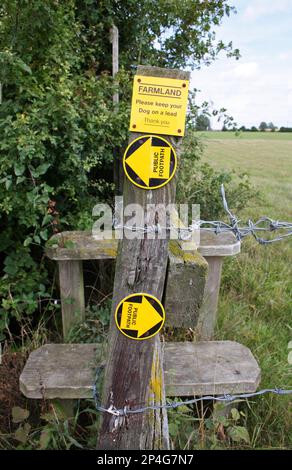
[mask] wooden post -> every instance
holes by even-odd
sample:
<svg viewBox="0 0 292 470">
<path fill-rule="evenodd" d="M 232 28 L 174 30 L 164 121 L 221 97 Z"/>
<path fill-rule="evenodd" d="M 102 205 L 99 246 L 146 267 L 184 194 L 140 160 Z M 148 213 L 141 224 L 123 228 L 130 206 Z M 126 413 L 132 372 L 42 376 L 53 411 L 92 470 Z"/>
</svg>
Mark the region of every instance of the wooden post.
<svg viewBox="0 0 292 470">
<path fill-rule="evenodd" d="M 221 278 L 222 267 L 224 258 L 219 256 L 211 256 L 206 258 L 209 266 L 205 292 L 203 303 L 201 308 L 197 331 L 197 335 L 196 340 L 211 340 L 213 336 L 216 322 L 218 302 Z"/>
<path fill-rule="evenodd" d="M 118 28 L 114 25 L 113 25 L 110 31 L 112 47 L 112 75 L 114 79 L 119 70 L 119 33 Z M 119 94 L 117 91 L 113 96 L 113 102 L 115 105 L 119 103 Z"/>
<path fill-rule="evenodd" d="M 194 329 L 198 322 L 201 306 L 203 302 L 206 280 L 208 272 L 208 264 L 201 254 L 197 251 L 187 252 L 181 249 L 180 244 L 173 240 L 169 242 L 169 258 L 164 299 L 164 305 L 167 313 L 166 322 L 166 326 L 188 328 Z"/>
<path fill-rule="evenodd" d="M 73 326 L 82 322 L 85 318 L 84 282 L 83 281 L 83 264 L 81 260 L 71 260 L 69 261 L 59 261 L 59 273 L 60 289 L 62 308 L 62 313 L 63 335 L 65 339 L 67 338 L 69 333 Z"/>
<path fill-rule="evenodd" d="M 110 39 L 112 46 L 112 75 L 114 79 L 119 71 L 119 32 L 118 28 L 113 24 L 110 30 Z M 113 169 L 116 194 L 122 194 L 123 188 L 123 174 L 122 169 L 120 149 L 115 147 L 114 154 L 114 167 Z M 119 102 L 119 94 L 117 90 L 113 95 L 113 102 L 115 110 L 117 109 Z"/>
<path fill-rule="evenodd" d="M 102 402 L 104 407 L 109 407 L 111 402 L 118 409 L 122 409 L 126 404 L 132 408 L 154 404 L 163 404 L 165 397 L 160 342 L 158 335 L 143 341 L 137 341 L 127 338 L 117 329 L 112 315 L 110 330 L 108 358 L 105 372 Z M 168 254 L 168 239 L 152 239 L 145 234 L 142 240 L 124 238 L 119 247 L 116 267 L 113 298 L 113 312 L 124 297 L 132 293 L 143 292 L 150 294 L 161 300 L 163 293 L 166 273 Z M 99 449 L 157 449 L 168 448 L 168 442 L 166 414 L 161 411 L 148 411 L 140 414 L 130 415 L 128 426 L 124 424 L 114 430 L 113 417 L 106 413 L 102 414 L 101 426 L 98 444 Z M 168 184 L 159 189 L 153 190 L 144 190 L 136 187 L 128 179 L 124 179 L 124 204 L 137 203 L 145 209 L 147 204 L 168 204 L 174 202 L 176 182 L 174 177 Z M 174 78 L 185 80 L 189 80 L 189 73 L 184 71 L 162 69 L 154 67 L 138 66 L 138 75 Z M 163 217 L 159 211 L 147 212 L 148 219 L 146 224 L 154 226 Z M 167 136 L 162 136 L 170 142 L 179 154 L 181 138 L 174 138 Z M 141 134 L 132 133 L 130 138 L 131 142 Z"/>
</svg>

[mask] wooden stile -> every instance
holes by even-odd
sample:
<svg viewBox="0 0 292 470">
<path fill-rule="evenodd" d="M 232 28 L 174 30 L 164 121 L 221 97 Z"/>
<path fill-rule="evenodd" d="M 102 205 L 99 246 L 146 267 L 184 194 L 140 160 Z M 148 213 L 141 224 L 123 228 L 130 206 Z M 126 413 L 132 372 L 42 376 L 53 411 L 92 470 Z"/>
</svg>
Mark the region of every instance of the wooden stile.
<svg viewBox="0 0 292 470">
<path fill-rule="evenodd" d="M 176 241 L 160 238 L 159 229 L 157 233 L 143 234 L 141 238 L 124 238 L 118 245 L 117 240 L 97 240 L 90 232 L 65 232 L 55 235 L 48 243 L 46 251 L 48 257 L 58 262 L 62 305 L 62 314 L 64 337 L 68 337 L 71 328 L 85 319 L 85 308 L 82 261 L 89 259 L 103 260 L 117 258 L 114 284 L 113 309 L 108 344 L 48 344 L 31 353 L 20 377 L 20 389 L 26 397 L 37 399 L 60 399 L 73 417 L 73 404 L 75 399 L 96 397 L 94 381 L 99 370 L 98 389 L 103 386 L 101 406 L 122 412 L 119 416 L 102 411 L 97 448 L 106 450 L 153 449 L 169 449 L 167 412 L 164 406 L 166 395 L 172 397 L 254 392 L 259 384 L 261 370 L 248 348 L 233 341 L 207 341 L 161 344 L 158 334 L 148 339 L 136 340 L 125 336 L 116 326 L 114 315 L 117 305 L 129 295 L 141 293 L 151 296 L 163 301 L 166 312 L 166 325 L 193 329 L 196 339 L 211 339 L 214 331 L 223 258 L 240 252 L 240 242 L 230 233 L 215 234 L 202 231 L 198 247 L 193 241 Z M 143 158 L 149 154 L 139 152 L 138 166 L 142 163 L 144 173 L 139 174 L 138 180 L 133 180 L 127 169 L 128 161 L 124 167 L 131 181 L 125 177 L 124 192 L 124 208 L 131 204 L 137 204 L 144 209 L 146 217 L 142 226 L 165 226 L 174 221 L 165 221 L 165 207 L 175 201 L 176 182 L 175 177 L 165 185 L 154 190 L 146 190 L 140 184 L 148 169 L 148 161 Z M 180 85 L 186 104 L 188 72 L 140 66 L 135 81 L 136 86 L 149 85 L 168 86 L 167 78 L 183 80 Z M 179 157 L 181 148 L 181 137 L 158 135 L 171 144 Z M 141 124 L 140 108 L 131 119 L 131 128 L 146 128 L 150 132 L 147 121 Z M 138 133 L 131 133 L 129 141 L 137 140 L 140 146 L 152 141 Z M 180 136 L 183 128 L 175 118 L 169 128 L 173 134 Z M 131 414 L 124 411 L 145 408 L 141 413 Z M 112 32 L 115 47 L 117 42 L 117 30 L 113 27 Z M 164 123 L 162 117 L 156 127 L 159 133 Z M 146 326 L 151 316 L 148 310 L 145 318 Z M 139 334 L 138 319 L 133 329 Z M 126 333 L 129 327 L 125 325 L 120 329 Z M 105 365 L 103 383 L 100 379 Z M 154 108 L 162 105 L 155 102 Z M 156 184 L 154 179 L 148 185 Z M 158 409 L 148 409 L 158 405 Z"/>
<path fill-rule="evenodd" d="M 166 326 L 191 328 L 195 329 L 195 337 L 200 340 L 209 340 L 213 337 L 216 320 L 218 298 L 220 285 L 221 267 L 226 256 L 236 256 L 240 251 L 240 243 L 232 233 L 223 233 L 217 234 L 201 231 L 198 251 L 185 251 L 185 244 L 190 242 L 179 242 L 172 240 L 168 241 L 169 250 L 168 271 L 164 295 L 164 305 L 167 311 Z M 68 326 L 80 324 L 85 318 L 84 288 L 81 283 L 74 283 L 75 275 L 70 277 L 64 284 L 61 264 L 65 261 L 71 264 L 70 271 L 80 271 L 80 264 L 74 262 L 85 260 L 97 260 L 101 262 L 106 259 L 115 259 L 117 255 L 118 243 L 117 239 L 105 240 L 95 240 L 91 232 L 79 231 L 57 233 L 51 238 L 46 248 L 46 254 L 49 258 L 58 262 L 59 266 L 64 337 L 68 335 Z M 200 253 L 208 263 L 208 273 L 204 289 L 204 264 L 199 256 Z M 181 271 L 182 279 L 178 279 L 177 273 Z M 200 308 L 202 292 L 204 292 L 203 302 Z M 68 290 L 68 284 L 72 288 Z M 197 289 L 200 284 L 201 290 Z M 181 308 L 184 302 L 184 309 Z"/>
<path fill-rule="evenodd" d="M 148 340 L 138 341 L 132 340 L 124 336 L 117 328 L 112 315 L 112 319 L 110 328 L 108 356 L 104 379 L 102 405 L 108 407 L 112 403 L 118 409 L 122 409 L 126 406 L 133 408 L 153 404 L 163 404 L 165 397 L 160 341 L 158 334 Z M 116 266 L 113 299 L 113 312 L 120 301 L 126 296 L 132 293 L 143 292 L 150 294 L 161 300 L 163 293 L 166 273 L 168 254 L 168 239 L 148 238 L 146 233 L 142 240 L 124 238 L 119 247 Z M 168 448 L 167 417 L 165 413 L 148 411 L 130 416 L 128 425 L 123 425 L 114 430 L 114 418 L 105 412 L 102 416 L 98 448 L 103 449 L 155 449 Z M 136 203 L 146 209 L 147 204 L 162 204 L 167 205 L 174 202 L 176 182 L 174 177 L 167 185 L 154 191 L 139 189 L 125 178 L 124 185 L 124 205 Z M 152 67 L 139 66 L 137 74 L 144 76 L 150 76 L 174 78 L 188 80 L 189 72 L 163 69 Z M 160 211 L 147 212 L 147 224 L 152 226 L 159 223 Z M 181 139 L 167 136 L 162 136 L 170 142 L 179 155 Z M 130 142 L 139 136 L 139 133 L 131 133 Z"/>
</svg>

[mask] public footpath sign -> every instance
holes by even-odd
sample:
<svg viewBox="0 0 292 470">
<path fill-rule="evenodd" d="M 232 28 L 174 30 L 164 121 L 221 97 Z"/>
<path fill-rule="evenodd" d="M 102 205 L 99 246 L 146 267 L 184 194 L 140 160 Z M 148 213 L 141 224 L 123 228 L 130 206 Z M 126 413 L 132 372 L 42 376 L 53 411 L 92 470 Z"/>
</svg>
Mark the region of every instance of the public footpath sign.
<svg viewBox="0 0 292 470">
<path fill-rule="evenodd" d="M 134 79 L 130 125 L 130 131 L 135 132 L 142 132 L 155 133 L 176 136 L 183 136 L 185 132 L 185 121 L 187 106 L 189 80 L 184 80 L 162 77 L 150 77 L 136 75 Z"/>
<path fill-rule="evenodd" d="M 125 152 L 123 158 L 123 165 L 127 178 L 135 185 L 144 189 L 156 189 L 162 187 L 171 180 L 175 173 L 177 165 L 177 159 L 175 151 L 168 141 L 159 136 L 153 135 L 148 135 L 139 137 L 130 143 Z"/>
<path fill-rule="evenodd" d="M 137 294 L 132 294 L 124 298 L 118 305 L 115 312 L 115 320 L 118 328 L 126 337 L 136 340 L 143 340 L 151 338 L 159 332 L 163 325 L 165 320 L 165 311 L 160 301 L 152 295 L 144 293 Z"/>
</svg>

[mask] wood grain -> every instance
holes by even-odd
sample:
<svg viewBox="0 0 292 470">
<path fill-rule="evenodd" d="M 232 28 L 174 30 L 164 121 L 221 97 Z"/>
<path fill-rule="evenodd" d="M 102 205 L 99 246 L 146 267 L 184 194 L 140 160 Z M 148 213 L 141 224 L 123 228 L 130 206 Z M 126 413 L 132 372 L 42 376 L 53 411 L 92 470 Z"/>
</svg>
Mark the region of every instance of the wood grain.
<svg viewBox="0 0 292 470">
<path fill-rule="evenodd" d="M 142 240 L 124 238 L 119 247 L 116 266 L 113 299 L 113 308 L 109 339 L 109 350 L 104 382 L 103 395 L 103 405 L 109 407 L 111 394 L 115 408 L 121 409 L 126 405 L 133 408 L 150 403 L 161 403 L 164 398 L 163 381 L 154 377 L 163 377 L 162 366 L 160 359 L 160 341 L 158 335 L 150 339 L 142 341 L 136 341 L 123 336 L 117 328 L 113 319 L 115 309 L 118 303 L 126 296 L 132 293 L 143 292 L 150 294 L 161 300 L 163 293 L 166 273 L 168 254 L 168 239 L 150 238 L 148 233 Z M 168 448 L 167 439 L 163 439 L 154 432 L 158 418 L 153 411 L 143 414 L 132 416 L 128 427 L 124 426 L 113 432 L 112 420 L 110 415 L 103 414 L 98 444 L 99 449 L 148 449 L 161 448 L 162 443 Z M 125 178 L 124 183 L 124 205 L 136 203 L 145 208 L 149 204 L 162 204 L 167 205 L 175 200 L 176 177 L 172 181 L 158 190 L 146 190 L 138 188 Z M 176 70 L 170 70 L 139 66 L 137 74 L 147 76 L 157 76 L 184 79 L 189 79 L 189 73 Z M 152 225 L 158 224 L 161 213 L 154 211 L 147 211 L 147 224 Z M 162 136 L 172 144 L 178 155 L 181 145 L 181 138 L 174 138 L 167 136 Z M 142 134 L 131 133 L 130 142 Z"/>
</svg>

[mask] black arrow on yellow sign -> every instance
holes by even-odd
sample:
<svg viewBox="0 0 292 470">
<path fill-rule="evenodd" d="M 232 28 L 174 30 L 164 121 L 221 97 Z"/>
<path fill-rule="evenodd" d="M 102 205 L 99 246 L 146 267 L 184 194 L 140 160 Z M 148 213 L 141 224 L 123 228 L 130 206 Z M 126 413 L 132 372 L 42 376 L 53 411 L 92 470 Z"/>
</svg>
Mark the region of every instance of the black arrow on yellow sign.
<svg viewBox="0 0 292 470">
<path fill-rule="evenodd" d="M 165 311 L 160 301 L 150 294 L 142 293 L 137 294 L 132 294 L 124 298 L 119 304 L 116 309 L 115 318 L 118 329 L 126 336 L 132 339 L 141 340 L 150 338 L 159 332 L 163 325 L 165 320 Z"/>
<path fill-rule="evenodd" d="M 168 183 L 175 174 L 177 163 L 176 153 L 170 143 L 166 140 L 159 136 L 148 135 L 137 138 L 129 145 L 124 154 L 123 161 L 124 170 L 127 176 L 133 184 L 144 189 L 156 189 L 161 187 Z"/>
</svg>

